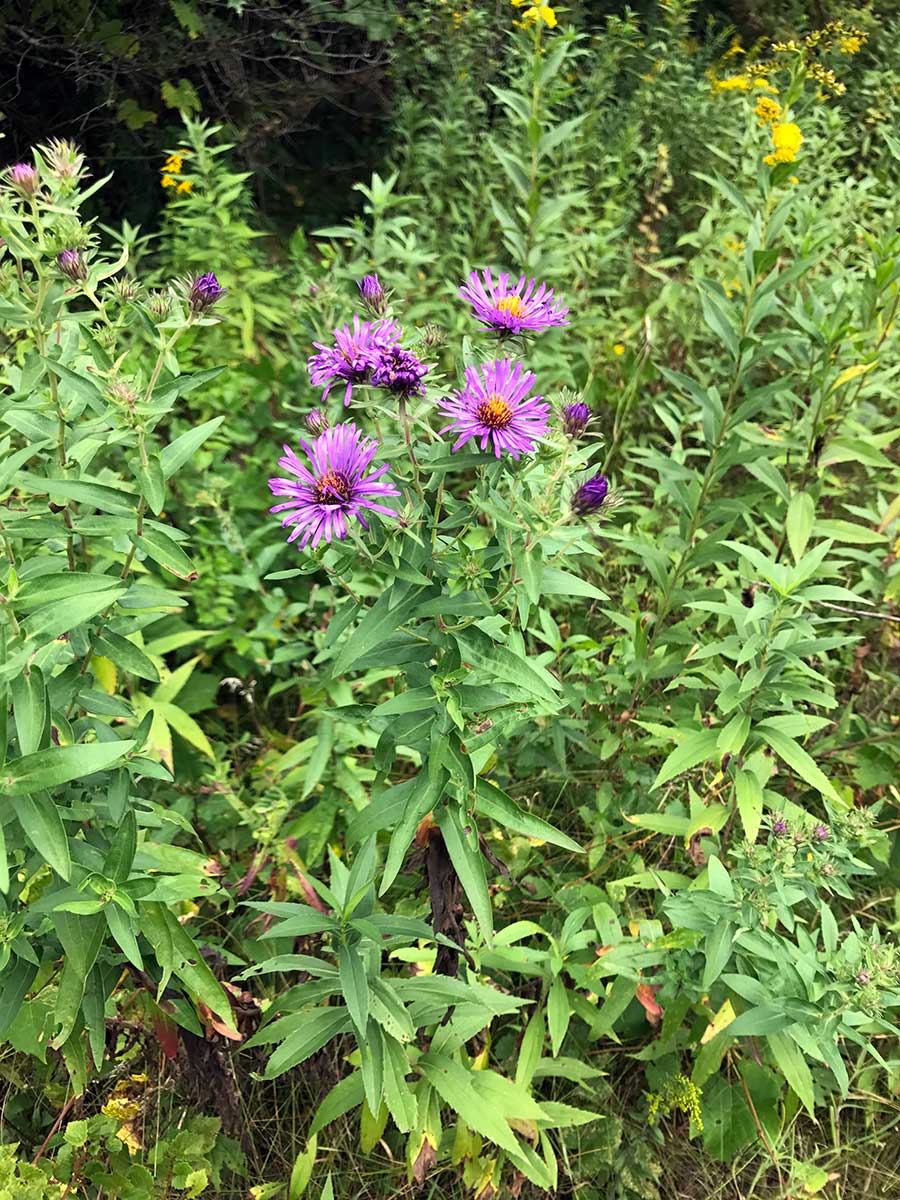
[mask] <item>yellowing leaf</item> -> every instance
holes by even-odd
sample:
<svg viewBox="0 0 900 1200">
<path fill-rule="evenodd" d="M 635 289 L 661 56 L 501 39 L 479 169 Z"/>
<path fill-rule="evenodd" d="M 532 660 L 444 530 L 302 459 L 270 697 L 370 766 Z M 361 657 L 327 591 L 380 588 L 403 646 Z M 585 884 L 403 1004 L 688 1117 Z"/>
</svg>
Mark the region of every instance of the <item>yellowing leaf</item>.
<svg viewBox="0 0 900 1200">
<path fill-rule="evenodd" d="M 96 655 L 91 658 L 91 668 L 97 682 L 106 694 L 111 695 L 115 694 L 116 689 L 117 673 L 115 664 L 107 657 L 100 655 Z"/>
<path fill-rule="evenodd" d="M 832 386 L 832 392 L 845 384 L 871 371 L 877 364 L 877 360 L 867 364 L 857 364 L 847 368 L 839 374 Z"/>
<path fill-rule="evenodd" d="M 726 1000 L 708 1025 L 701 1038 L 701 1044 L 706 1044 L 730 1024 L 734 1021 L 736 1015 L 730 1000 Z"/>
</svg>

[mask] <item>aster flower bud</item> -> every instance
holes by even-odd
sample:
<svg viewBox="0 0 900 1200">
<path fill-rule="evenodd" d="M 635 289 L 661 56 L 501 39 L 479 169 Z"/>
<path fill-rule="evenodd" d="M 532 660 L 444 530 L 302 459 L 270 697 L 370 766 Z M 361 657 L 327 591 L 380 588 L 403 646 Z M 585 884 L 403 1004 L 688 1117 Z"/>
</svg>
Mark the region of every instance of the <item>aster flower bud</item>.
<svg viewBox="0 0 900 1200">
<path fill-rule="evenodd" d="M 40 146 L 40 152 L 54 176 L 61 181 L 70 183 L 76 181 L 82 176 L 85 159 L 83 154 L 75 143 L 64 139 L 51 139 L 48 144 Z"/>
<path fill-rule="evenodd" d="M 305 419 L 306 426 L 310 433 L 316 436 L 321 435 L 329 426 L 329 422 L 327 416 L 321 409 L 315 408 L 308 413 Z"/>
<path fill-rule="evenodd" d="M 607 498 L 609 487 L 609 482 L 607 477 L 601 474 L 597 474 L 580 485 L 575 492 L 572 498 L 571 504 L 573 512 L 578 516 L 585 517 L 593 514 L 600 510 Z"/>
<path fill-rule="evenodd" d="M 432 323 L 428 323 L 423 327 L 422 336 L 424 345 L 429 348 L 436 348 L 441 346 L 446 342 L 447 338 L 446 331 L 436 324 Z"/>
<path fill-rule="evenodd" d="M 23 196 L 33 196 L 37 191 L 39 182 L 37 169 L 32 164 L 21 162 L 10 167 L 6 173 L 9 185 Z"/>
<path fill-rule="evenodd" d="M 134 409 L 137 397 L 133 391 L 128 385 L 121 381 L 115 381 L 109 387 L 108 392 L 110 397 L 114 402 L 130 409 Z"/>
<path fill-rule="evenodd" d="M 192 313 L 199 315 L 211 308 L 226 294 L 226 290 L 218 282 L 216 275 L 212 272 L 208 272 L 193 279 L 188 297 L 188 303 Z"/>
<path fill-rule="evenodd" d="M 592 416 L 590 408 L 582 401 L 564 405 L 562 412 L 563 431 L 569 436 L 575 438 L 584 432 Z"/>
<path fill-rule="evenodd" d="M 164 321 L 169 314 L 171 307 L 171 294 L 165 291 L 155 291 L 150 293 L 147 299 L 147 307 L 151 317 L 158 322 Z"/>
<path fill-rule="evenodd" d="M 772 831 L 775 836 L 783 836 L 787 834 L 789 829 L 788 822 L 782 818 L 778 818 L 772 822 Z"/>
<path fill-rule="evenodd" d="M 87 266 L 81 251 L 74 249 L 65 249 L 57 256 L 57 265 L 62 273 L 74 282 L 84 281 L 87 277 Z"/>
<path fill-rule="evenodd" d="M 814 839 L 818 841 L 823 841 L 828 839 L 829 835 L 829 828 L 822 824 L 817 824 L 812 831 Z"/>
<path fill-rule="evenodd" d="M 139 292 L 140 288 L 138 281 L 129 276 L 119 276 L 111 283 L 111 289 L 114 295 L 120 302 L 125 303 L 135 299 Z"/>
<path fill-rule="evenodd" d="M 871 975 L 867 970 L 863 969 L 858 972 L 856 979 L 861 986 L 867 986 L 871 981 Z"/>
<path fill-rule="evenodd" d="M 371 315 L 377 318 L 385 315 L 388 307 L 388 297 L 377 275 L 377 273 L 365 276 L 356 283 L 364 306 Z"/>
</svg>

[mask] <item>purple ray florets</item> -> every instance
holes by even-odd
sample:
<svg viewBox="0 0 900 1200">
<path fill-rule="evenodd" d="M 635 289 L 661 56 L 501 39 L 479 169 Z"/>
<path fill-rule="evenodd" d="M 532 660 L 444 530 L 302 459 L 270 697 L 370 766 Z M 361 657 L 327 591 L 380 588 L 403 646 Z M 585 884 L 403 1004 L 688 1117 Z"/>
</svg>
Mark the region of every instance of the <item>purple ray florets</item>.
<svg viewBox="0 0 900 1200">
<path fill-rule="evenodd" d="M 314 343 L 319 352 L 308 360 L 308 368 L 313 385 L 323 387 L 323 401 L 338 381 L 345 381 L 344 404 L 349 405 L 354 384 L 369 383 L 373 371 L 380 363 L 384 352 L 398 344 L 402 333 L 400 326 L 390 319 L 376 323 L 361 321 L 358 315 L 354 315 L 352 326 L 347 325 L 334 331 L 335 343 L 332 347 Z"/>
<path fill-rule="evenodd" d="M 329 422 L 326 414 L 316 407 L 308 413 L 305 419 L 305 423 L 308 430 L 315 436 L 321 435 L 329 426 Z"/>
<path fill-rule="evenodd" d="M 504 450 L 515 459 L 534 451 L 539 439 L 547 433 L 549 405 L 542 402 L 543 396 L 527 396 L 537 377 L 513 359 L 503 359 L 468 367 L 465 373 L 465 386 L 453 396 L 442 399 L 438 405 L 452 420 L 441 432 L 452 430 L 460 435 L 451 449 L 455 452 L 473 437 L 484 451 L 490 442 L 497 458 Z"/>
<path fill-rule="evenodd" d="M 379 502 L 383 498 L 401 494 L 390 482 L 379 478 L 389 469 L 386 464 L 370 472 L 369 468 L 378 446 L 375 439 L 365 439 L 353 423 L 347 422 L 326 429 L 311 445 L 301 440 L 300 445 L 310 465 L 306 465 L 290 447 L 284 446 L 284 454 L 278 464 L 295 478 L 270 478 L 269 485 L 273 495 L 287 497 L 286 501 L 271 508 L 272 513 L 285 512 L 281 522 L 284 527 L 293 526 L 287 541 L 292 542 L 299 538 L 301 548 L 311 541 L 313 548 L 324 538 L 325 542 L 347 537 L 348 519 L 354 516 L 364 528 L 369 529 L 362 510 L 368 509 L 391 517 L 397 513 Z"/>
<path fill-rule="evenodd" d="M 193 313 L 200 314 L 214 306 L 226 293 L 226 289 L 219 284 L 216 276 L 212 271 L 193 278 L 188 297 L 189 307 Z"/>
<path fill-rule="evenodd" d="M 592 414 L 588 405 L 582 402 L 577 402 L 563 406 L 562 411 L 563 431 L 571 437 L 577 437 L 583 432 L 591 419 Z"/>
<path fill-rule="evenodd" d="M 503 335 L 538 333 L 551 327 L 567 325 L 568 308 L 553 304 L 553 290 L 523 275 L 510 287 L 510 275 L 502 272 L 494 282 L 490 269 L 480 272 L 473 270 L 459 292 L 460 296 L 471 304 L 476 318 L 485 325 Z"/>
<path fill-rule="evenodd" d="M 606 500 L 609 489 L 609 482 L 607 477 L 601 474 L 597 474 L 580 485 L 576 490 L 572 498 L 571 505 L 574 512 L 579 516 L 588 516 L 598 511 Z"/>
<path fill-rule="evenodd" d="M 395 345 L 383 351 L 377 364 L 372 372 L 371 381 L 376 386 L 385 388 L 398 395 L 406 397 L 422 394 L 425 390 L 421 382 L 430 368 L 420 361 L 416 355 Z"/>
</svg>

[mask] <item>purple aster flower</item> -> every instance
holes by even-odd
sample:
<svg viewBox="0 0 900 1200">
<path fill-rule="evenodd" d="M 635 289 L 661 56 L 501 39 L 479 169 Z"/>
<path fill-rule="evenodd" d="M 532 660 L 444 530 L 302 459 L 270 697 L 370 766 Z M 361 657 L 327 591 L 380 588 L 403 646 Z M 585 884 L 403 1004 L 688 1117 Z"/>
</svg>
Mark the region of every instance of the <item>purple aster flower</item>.
<svg viewBox="0 0 900 1200">
<path fill-rule="evenodd" d="M 57 264 L 61 272 L 74 282 L 84 281 L 87 277 L 87 266 L 81 252 L 75 249 L 65 249 L 57 256 Z"/>
<path fill-rule="evenodd" d="M 380 363 L 384 352 L 399 343 L 402 332 L 400 326 L 391 320 L 374 323 L 361 321 L 358 315 L 354 315 L 352 327 L 347 325 L 334 331 L 335 344 L 329 347 L 319 343 L 313 343 L 320 352 L 309 359 L 307 364 L 313 386 L 323 386 L 323 400 L 327 398 L 332 387 L 340 380 L 345 381 L 344 404 L 349 405 L 354 384 L 369 383 L 373 371 Z"/>
<path fill-rule="evenodd" d="M 344 539 L 348 532 L 348 518 L 355 517 L 365 530 L 369 528 L 361 510 L 368 509 L 389 516 L 397 516 L 396 512 L 379 502 L 382 498 L 401 494 L 390 482 L 379 478 L 389 469 L 386 464 L 370 472 L 369 468 L 378 446 L 376 439 L 365 439 L 354 423 L 348 422 L 327 429 L 310 445 L 301 440 L 300 445 L 310 465 L 306 466 L 290 447 L 284 446 L 285 453 L 278 464 L 296 478 L 273 478 L 268 481 L 273 495 L 287 497 L 286 501 L 271 508 L 272 513 L 285 512 L 281 526 L 293 526 L 288 543 L 300 537 L 299 548 L 311 541 L 313 548 L 322 540 Z"/>
<path fill-rule="evenodd" d="M 28 163 L 20 162 L 9 168 L 6 173 L 9 184 L 23 196 L 29 196 L 34 195 L 38 187 L 38 173 L 36 167 Z"/>
<path fill-rule="evenodd" d="M 452 397 L 444 397 L 438 406 L 453 419 L 441 432 L 453 431 L 460 434 L 451 451 L 456 451 L 472 438 L 479 440 L 481 450 L 485 450 L 491 441 L 497 459 L 505 449 L 516 461 L 521 455 L 533 452 L 539 439 L 547 433 L 549 405 L 542 402 L 543 396 L 527 396 L 537 377 L 513 359 L 503 359 L 468 367 L 465 373 L 465 386 Z"/>
<path fill-rule="evenodd" d="M 363 277 L 357 284 L 363 304 L 368 312 L 376 318 L 385 316 L 388 305 L 388 297 L 377 275 L 371 274 Z"/>
<path fill-rule="evenodd" d="M 420 361 L 416 355 L 396 345 L 388 348 L 382 354 L 372 373 L 371 382 L 376 386 L 385 388 L 403 397 L 408 397 L 424 393 L 422 379 L 430 368 Z"/>
<path fill-rule="evenodd" d="M 194 314 L 201 314 L 219 302 L 226 293 L 226 289 L 220 286 L 216 276 L 212 271 L 194 278 L 191 283 L 188 299 L 189 307 Z"/>
<path fill-rule="evenodd" d="M 782 818 L 776 818 L 772 824 L 772 831 L 775 836 L 783 836 L 787 834 L 789 830 L 788 822 Z"/>
<path fill-rule="evenodd" d="M 329 426 L 329 422 L 326 414 L 316 407 L 308 413 L 305 419 L 305 423 L 308 430 L 315 436 L 321 435 Z"/>
<path fill-rule="evenodd" d="M 584 431 L 592 416 L 590 408 L 584 402 L 575 402 L 564 406 L 562 410 L 562 420 L 564 432 L 573 438 L 578 436 Z"/>
<path fill-rule="evenodd" d="M 483 324 L 503 335 L 538 333 L 551 327 L 567 325 L 568 308 L 557 306 L 553 301 L 553 291 L 544 284 L 522 275 L 514 286 L 510 286 L 510 275 L 502 272 L 494 282 L 490 269 L 480 272 L 473 270 L 458 294 L 472 305 L 476 318 Z"/>
<path fill-rule="evenodd" d="M 821 824 L 817 824 L 813 829 L 813 837 L 818 841 L 823 841 L 828 839 L 829 835 L 829 828 Z"/>
<path fill-rule="evenodd" d="M 590 515 L 598 511 L 606 501 L 609 489 L 609 481 L 607 477 L 601 474 L 597 474 L 580 485 L 576 490 L 572 498 L 571 505 L 573 512 L 577 515 L 583 517 Z"/>
</svg>

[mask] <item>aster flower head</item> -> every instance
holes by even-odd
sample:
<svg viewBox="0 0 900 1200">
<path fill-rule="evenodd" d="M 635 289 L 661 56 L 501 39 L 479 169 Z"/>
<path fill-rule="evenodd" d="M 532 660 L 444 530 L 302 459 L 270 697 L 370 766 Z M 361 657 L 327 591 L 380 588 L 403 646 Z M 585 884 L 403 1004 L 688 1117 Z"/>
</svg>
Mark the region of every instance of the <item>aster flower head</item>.
<svg viewBox="0 0 900 1200">
<path fill-rule="evenodd" d="M 314 548 L 322 541 L 341 540 L 347 536 L 349 519 L 354 516 L 365 529 L 369 528 L 362 511 L 368 510 L 394 517 L 397 513 L 380 502 L 385 498 L 400 495 L 398 489 L 382 477 L 389 468 L 385 465 L 369 470 L 378 446 L 376 439 L 366 439 L 352 421 L 327 428 L 311 445 L 301 440 L 300 445 L 308 465 L 287 445 L 278 464 L 294 478 L 270 478 L 269 485 L 273 495 L 286 497 L 285 501 L 272 507 L 271 513 L 284 513 L 281 522 L 283 527 L 292 527 L 287 542 L 299 540 L 299 549 L 311 543 Z"/>
<path fill-rule="evenodd" d="M 384 316 L 388 307 L 388 297 L 376 273 L 370 274 L 358 281 L 357 285 L 363 305 L 372 316 L 379 318 Z"/>
<path fill-rule="evenodd" d="M 415 354 L 402 348 L 397 344 L 384 350 L 372 373 L 371 382 L 376 386 L 385 388 L 402 397 L 408 397 L 422 394 L 425 390 L 421 382 L 430 367 L 421 362 Z"/>
<path fill-rule="evenodd" d="M 553 291 L 545 285 L 523 275 L 511 286 L 509 273 L 500 273 L 495 281 L 490 270 L 471 272 L 466 283 L 459 289 L 459 295 L 471 304 L 474 314 L 479 321 L 502 336 L 535 334 L 552 327 L 568 325 L 566 318 L 569 309 L 555 304 Z"/>
<path fill-rule="evenodd" d="M 188 304 L 192 313 L 196 315 L 200 315 L 213 307 L 226 295 L 226 289 L 219 284 L 216 276 L 212 271 L 193 278 L 188 296 Z"/>
<path fill-rule="evenodd" d="M 452 397 L 444 397 L 438 405 L 452 420 L 441 432 L 453 431 L 459 435 L 452 448 L 454 453 L 472 438 L 476 439 L 484 451 L 491 444 L 497 459 L 505 450 L 514 460 L 534 451 L 539 440 L 547 433 L 549 405 L 541 402 L 544 397 L 528 395 L 537 377 L 513 359 L 504 359 L 468 367 L 465 373 L 465 386 Z"/>
<path fill-rule="evenodd" d="M 75 283 L 87 279 L 87 266 L 81 251 L 74 249 L 65 249 L 57 256 L 57 265 L 62 273 Z"/>
<path fill-rule="evenodd" d="M 776 818 L 772 823 L 772 831 L 774 835 L 779 837 L 784 836 L 788 833 L 789 829 L 788 822 L 782 818 Z"/>
<path fill-rule="evenodd" d="M 308 413 L 305 419 L 306 427 L 313 436 L 320 436 L 329 426 L 329 422 L 326 414 L 320 408 L 315 408 Z"/>
<path fill-rule="evenodd" d="M 605 475 L 597 474 L 583 482 L 576 490 L 572 497 L 571 506 L 573 511 L 577 516 L 586 517 L 598 512 L 607 500 L 609 489 L 609 480 Z"/>
<path fill-rule="evenodd" d="M 574 439 L 583 433 L 591 419 L 592 415 L 589 406 L 580 400 L 563 406 L 562 411 L 562 423 L 564 432 Z"/>
<path fill-rule="evenodd" d="M 19 162 L 7 169 L 6 176 L 8 184 L 23 196 L 33 196 L 38 188 L 39 181 L 36 167 L 29 163 Z"/>
<path fill-rule="evenodd" d="M 344 403 L 349 406 L 354 384 L 370 383 L 373 370 L 378 367 L 385 352 L 399 343 L 402 331 L 399 325 L 390 319 L 374 323 L 362 320 L 355 314 L 352 325 L 346 325 L 334 331 L 335 343 L 331 346 L 314 343 L 319 353 L 310 357 L 307 365 L 313 385 L 323 387 L 323 400 L 327 399 L 330 390 L 340 381 L 345 382 Z"/>
<path fill-rule="evenodd" d="M 829 831 L 828 827 L 822 824 L 817 824 L 813 829 L 813 838 L 818 841 L 824 841 L 828 839 L 829 835 Z"/>
</svg>

